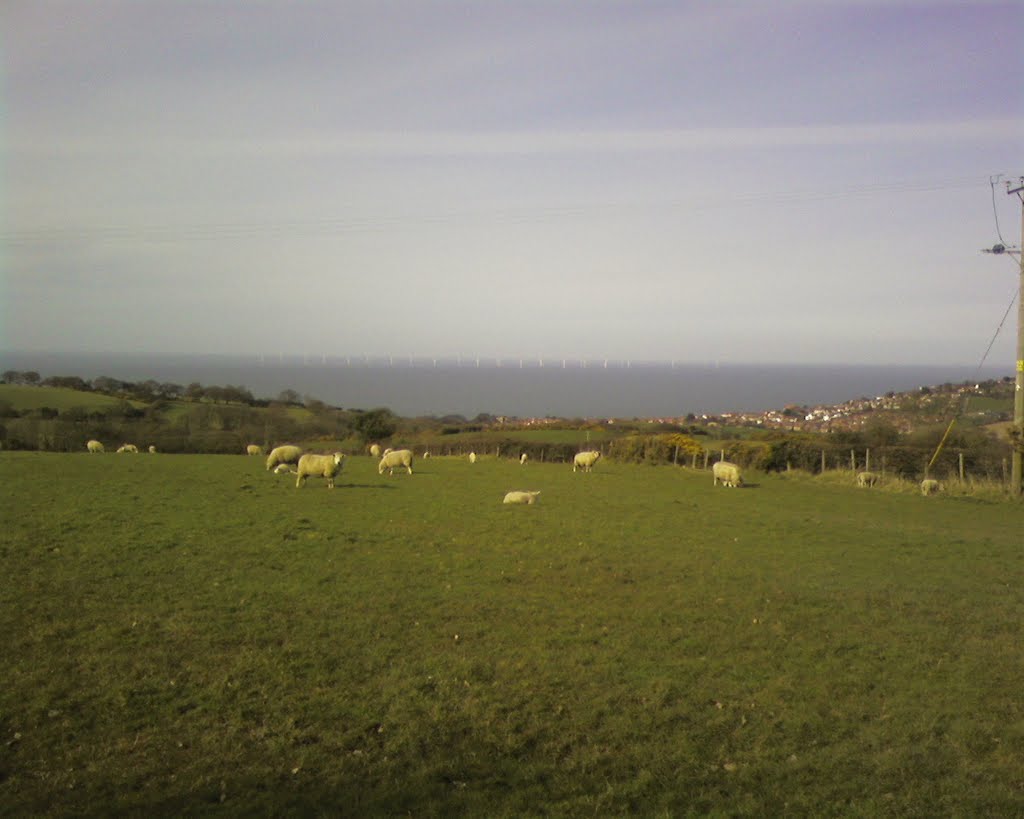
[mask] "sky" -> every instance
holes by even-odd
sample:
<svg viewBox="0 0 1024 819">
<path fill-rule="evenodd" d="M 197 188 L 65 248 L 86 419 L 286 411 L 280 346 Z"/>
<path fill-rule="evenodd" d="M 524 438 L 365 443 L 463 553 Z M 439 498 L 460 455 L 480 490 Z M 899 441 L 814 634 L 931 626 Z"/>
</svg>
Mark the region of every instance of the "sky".
<svg viewBox="0 0 1024 819">
<path fill-rule="evenodd" d="M 153 1 L 10 0 L 0 6 L 0 350 L 54 351 L 527 357 L 785 363 L 971 364 L 980 362 L 1017 290 L 1017 257 L 980 253 L 1000 240 L 1020 244 L 1022 202 L 1005 185 L 1024 175 L 1024 3 L 903 0 L 744 0 L 653 2 L 614 0 Z M 1015 360 L 1015 309 L 988 353 L 988 364 Z"/>
</svg>

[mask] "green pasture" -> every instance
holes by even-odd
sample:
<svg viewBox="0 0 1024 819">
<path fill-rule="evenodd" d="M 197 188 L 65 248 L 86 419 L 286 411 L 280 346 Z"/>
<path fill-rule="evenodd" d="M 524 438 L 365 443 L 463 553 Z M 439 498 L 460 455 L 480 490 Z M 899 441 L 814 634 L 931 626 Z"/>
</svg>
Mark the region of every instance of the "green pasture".
<svg viewBox="0 0 1024 819">
<path fill-rule="evenodd" d="M 497 427 L 473 432 L 462 432 L 449 434 L 419 435 L 437 449 L 451 448 L 455 449 L 467 444 L 476 444 L 489 442 L 500 443 L 510 440 L 536 444 L 576 444 L 582 448 L 611 440 L 619 433 L 609 429 L 596 429 L 590 430 L 573 428 L 555 429 L 534 429 Z"/>
<path fill-rule="evenodd" d="M 79 407 L 88 412 L 108 410 L 119 406 L 124 402 L 120 399 L 101 393 L 94 393 L 60 387 L 45 387 L 26 385 L 0 384 L 0 403 L 6 403 L 18 411 L 34 410 L 47 407 L 63 412 L 72 408 Z M 132 406 L 138 408 L 146 406 L 144 402 L 128 401 Z"/>
<path fill-rule="evenodd" d="M 592 474 L 573 473 L 568 465 L 435 457 L 415 464 L 416 475 L 379 476 L 370 457 L 351 457 L 333 492 L 316 478 L 297 491 L 293 477 L 265 472 L 261 457 L 3 453 L 0 556 L 4 682 L 0 689 L 0 800 L 5 816 L 127 815 L 518 816 L 1008 816 L 1024 814 L 1024 505 L 1007 501 L 875 491 L 807 477 L 748 475 L 745 489 L 714 488 L 708 472 L 600 462 Z M 508 489 L 541 489 L 535 506 L 503 506 Z"/>
</svg>

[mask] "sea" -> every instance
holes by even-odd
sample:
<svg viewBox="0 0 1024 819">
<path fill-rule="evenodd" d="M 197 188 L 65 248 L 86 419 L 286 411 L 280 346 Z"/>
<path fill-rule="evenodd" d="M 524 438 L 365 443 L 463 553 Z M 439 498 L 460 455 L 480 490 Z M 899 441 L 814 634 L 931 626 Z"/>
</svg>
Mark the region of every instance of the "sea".
<svg viewBox="0 0 1024 819">
<path fill-rule="evenodd" d="M 460 415 L 470 420 L 480 414 L 527 418 L 670 418 L 824 405 L 947 383 L 960 384 L 1013 375 L 1012 367 L 961 365 L 760 364 L 542 359 L 448 359 L 321 355 L 217 355 L 130 353 L 72 353 L 0 351 L 0 371 L 37 371 L 42 376 L 78 376 L 88 381 L 103 375 L 121 380 L 245 387 L 257 398 L 276 398 L 284 389 L 346 409 L 386 408 L 405 417 Z"/>
</svg>

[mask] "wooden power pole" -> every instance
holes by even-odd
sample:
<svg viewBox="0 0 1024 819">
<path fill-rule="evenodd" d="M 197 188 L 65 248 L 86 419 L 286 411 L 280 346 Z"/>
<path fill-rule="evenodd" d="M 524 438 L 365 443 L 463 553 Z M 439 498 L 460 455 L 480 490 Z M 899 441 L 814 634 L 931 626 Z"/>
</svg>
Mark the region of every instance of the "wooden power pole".
<svg viewBox="0 0 1024 819">
<path fill-rule="evenodd" d="M 1014 426 L 1019 436 L 1024 435 L 1024 194 L 1024 176 L 1015 188 L 1008 187 L 1008 194 L 1017 194 L 1022 203 L 1021 240 L 1022 251 L 1019 255 L 1019 270 L 1020 286 L 1018 292 L 1018 314 L 1014 411 Z M 1021 437 L 1017 437 L 1012 455 L 1011 482 L 1011 493 L 1020 496 L 1022 489 L 1022 450 L 1024 442 Z"/>
</svg>

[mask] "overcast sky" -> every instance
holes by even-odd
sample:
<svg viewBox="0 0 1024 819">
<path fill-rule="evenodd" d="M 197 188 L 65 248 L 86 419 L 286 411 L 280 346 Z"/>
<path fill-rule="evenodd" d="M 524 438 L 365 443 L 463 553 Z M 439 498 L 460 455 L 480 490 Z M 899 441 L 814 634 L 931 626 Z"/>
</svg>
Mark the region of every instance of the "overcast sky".
<svg viewBox="0 0 1024 819">
<path fill-rule="evenodd" d="M 1016 291 L 1015 260 L 978 252 L 999 240 L 1020 242 L 1021 202 L 989 177 L 1024 175 L 1024 3 L 801 0 L 637 2 L 368 0 L 364 2 L 144 2 L 9 0 L 1 6 L 3 211 L 0 347 L 10 350 L 529 356 L 744 362 L 977 363 Z M 1015 311 L 994 346 L 989 363 L 1014 361 Z"/>
</svg>

